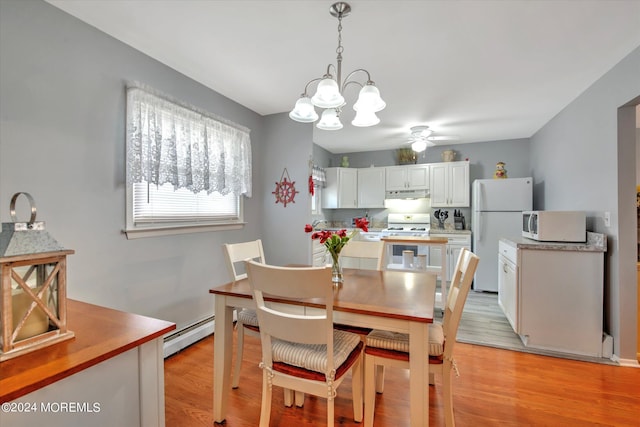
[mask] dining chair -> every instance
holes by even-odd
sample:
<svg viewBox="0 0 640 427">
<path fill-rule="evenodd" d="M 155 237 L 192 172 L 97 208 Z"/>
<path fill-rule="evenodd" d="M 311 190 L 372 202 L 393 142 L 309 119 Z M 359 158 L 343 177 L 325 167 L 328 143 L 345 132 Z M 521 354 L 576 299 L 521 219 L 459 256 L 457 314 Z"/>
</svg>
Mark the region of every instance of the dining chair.
<svg viewBox="0 0 640 427">
<path fill-rule="evenodd" d="M 265 259 L 264 252 L 261 240 L 259 240 L 230 244 L 224 244 L 223 246 L 229 273 L 234 281 L 242 280 L 247 277 L 243 264 L 245 260 L 250 259 L 265 263 Z M 236 359 L 232 379 L 232 388 L 238 388 L 239 384 L 240 371 L 243 357 L 244 338 L 245 332 L 249 335 L 259 338 L 259 332 L 258 319 L 255 310 L 249 309 L 236 309 L 237 316 L 237 340 Z M 242 264 L 243 270 L 238 269 Z"/>
<path fill-rule="evenodd" d="M 381 241 L 362 241 L 350 240 L 342 249 L 340 253 L 340 260 L 343 267 L 348 267 L 352 266 L 355 268 L 363 269 L 382 270 L 382 263 L 384 243 Z M 353 264 L 349 264 L 350 260 Z"/>
<path fill-rule="evenodd" d="M 345 268 L 355 268 L 369 270 L 382 270 L 383 253 L 384 247 L 384 242 L 380 241 L 358 241 L 350 240 L 342 249 L 340 253 L 340 259 L 341 265 Z M 362 341 L 374 329 L 362 327 L 356 327 L 351 325 L 335 324 L 334 328 L 360 334 Z"/>
<path fill-rule="evenodd" d="M 257 309 L 262 347 L 262 359 L 260 366 L 263 371 L 263 379 L 260 427 L 268 427 L 270 418 L 273 385 L 298 392 L 311 394 L 327 399 L 327 426 L 334 426 L 334 399 L 337 390 L 348 372 L 352 373 L 352 396 L 355 422 L 362 422 L 362 353 L 363 343 L 358 335 L 333 329 L 333 306 L 334 292 L 330 267 L 278 267 L 247 260 L 246 265 L 250 284 Z M 298 314 L 283 311 L 278 305 L 267 301 L 265 295 L 275 298 L 314 299 L 319 308 L 302 307 Z"/>
<path fill-rule="evenodd" d="M 445 426 L 451 427 L 455 425 L 453 410 L 451 375 L 452 369 L 458 376 L 458 371 L 453 355 L 453 351 L 459 324 L 465 302 L 480 258 L 465 248 L 459 254 L 444 312 L 442 323 L 435 323 L 429 324 L 429 366 L 430 384 L 434 384 L 433 373 L 439 373 L 442 377 L 445 414 Z M 373 330 L 366 338 L 365 356 L 364 393 L 365 406 L 364 423 L 365 427 L 373 426 L 375 398 L 375 391 L 381 393 L 383 389 L 384 373 L 384 367 L 390 367 L 409 368 L 409 338 L 407 334 L 380 330 Z"/>
</svg>

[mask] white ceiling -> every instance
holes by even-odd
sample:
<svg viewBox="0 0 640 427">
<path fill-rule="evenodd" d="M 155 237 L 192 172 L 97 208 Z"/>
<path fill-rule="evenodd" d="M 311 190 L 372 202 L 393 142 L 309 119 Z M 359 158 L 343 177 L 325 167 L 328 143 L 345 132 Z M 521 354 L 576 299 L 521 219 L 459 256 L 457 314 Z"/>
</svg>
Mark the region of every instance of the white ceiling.
<svg viewBox="0 0 640 427">
<path fill-rule="evenodd" d="M 343 76 L 358 68 L 368 69 L 388 107 L 379 113 L 381 124 L 370 128 L 354 128 L 344 116 L 345 128 L 339 131 L 321 131 L 314 128 L 314 142 L 334 153 L 390 149 L 405 145 L 411 125 L 428 125 L 439 135 L 456 135 L 462 143 L 530 137 L 557 113 L 640 44 L 640 0 L 458 0 L 396 0 L 392 1 L 352 0 L 352 13 L 343 19 Z M 290 111 L 308 81 L 323 75 L 328 64 L 336 62 L 337 20 L 328 13 L 332 1 L 308 0 L 46 0 L 56 6 L 176 70 L 260 114 L 265 115 Z M 357 94 L 355 85 L 347 88 L 345 115 L 349 115 Z"/>
</svg>

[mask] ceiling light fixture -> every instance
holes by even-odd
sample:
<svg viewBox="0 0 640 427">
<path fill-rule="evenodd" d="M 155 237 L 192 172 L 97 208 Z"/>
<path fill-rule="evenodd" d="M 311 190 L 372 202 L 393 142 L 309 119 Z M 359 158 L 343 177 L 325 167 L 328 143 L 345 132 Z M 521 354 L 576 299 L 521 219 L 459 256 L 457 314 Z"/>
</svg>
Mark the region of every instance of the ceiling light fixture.
<svg viewBox="0 0 640 427">
<path fill-rule="evenodd" d="M 430 130 L 428 126 L 415 126 L 411 128 L 411 140 L 413 141 L 411 145 L 412 150 L 419 153 L 427 149 L 427 145 L 428 137 L 432 134 L 432 130 Z"/>
<path fill-rule="evenodd" d="M 350 5 L 344 2 L 336 2 L 330 8 L 330 14 L 338 19 L 338 30 L 337 65 L 329 64 L 323 77 L 313 79 L 306 84 L 304 92 L 297 101 L 294 108 L 289 114 L 290 118 L 298 122 L 307 123 L 315 122 L 319 117 L 314 107 L 324 108 L 321 119 L 316 126 L 323 130 L 337 130 L 343 127 L 340 121 L 340 115 L 342 108 L 346 103 L 343 95 L 346 88 L 349 84 L 356 84 L 361 87 L 358 98 L 352 109 L 356 110 L 356 115 L 352 122 L 352 126 L 366 127 L 378 124 L 381 120 L 374 114 L 385 108 L 386 104 L 382 99 L 379 92 L 368 71 L 364 69 L 357 69 L 348 74 L 343 83 L 341 69 L 343 48 L 342 43 L 342 18 L 348 15 L 351 10 Z M 352 79 L 356 73 L 366 73 L 367 80 L 364 84 Z M 318 82 L 315 95 L 309 98 L 308 91 L 309 85 Z"/>
</svg>

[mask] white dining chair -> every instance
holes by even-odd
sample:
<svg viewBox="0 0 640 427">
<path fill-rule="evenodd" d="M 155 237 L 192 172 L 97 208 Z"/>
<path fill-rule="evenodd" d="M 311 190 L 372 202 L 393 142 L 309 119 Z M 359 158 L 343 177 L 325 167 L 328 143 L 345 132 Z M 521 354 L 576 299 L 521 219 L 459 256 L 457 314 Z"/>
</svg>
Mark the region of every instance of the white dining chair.
<svg viewBox="0 0 640 427">
<path fill-rule="evenodd" d="M 384 243 L 381 241 L 359 241 L 351 239 L 342 249 L 340 253 L 340 261 L 343 268 L 354 268 L 368 270 L 382 270 L 382 266 Z M 335 328 L 359 334 L 362 340 L 373 330 L 371 328 L 357 327 L 338 323 L 334 325 Z"/>
<path fill-rule="evenodd" d="M 362 419 L 362 352 L 363 344 L 359 335 L 333 329 L 333 310 L 334 288 L 331 279 L 331 267 L 279 267 L 247 261 L 247 271 L 256 306 L 260 327 L 263 377 L 260 427 L 268 427 L 271 413 L 272 387 L 277 386 L 303 393 L 308 393 L 327 399 L 327 426 L 334 426 L 334 399 L 338 388 L 350 371 L 352 375 L 352 393 L 354 420 L 359 423 Z M 269 302 L 264 295 L 276 298 L 313 299 L 319 303 L 318 308 L 301 310 L 298 314 L 292 314 Z"/>
<path fill-rule="evenodd" d="M 250 259 L 265 263 L 265 259 L 264 252 L 261 240 L 259 240 L 230 244 L 224 244 L 223 246 L 228 269 L 233 281 L 241 280 L 247 277 L 244 267 L 244 261 Z M 258 319 L 255 310 L 249 309 L 237 309 L 237 339 L 236 360 L 232 377 L 232 387 L 237 388 L 239 384 L 240 371 L 243 357 L 244 337 L 245 333 L 259 338 L 259 328 Z"/>
<path fill-rule="evenodd" d="M 443 391 L 445 414 L 445 426 L 451 427 L 455 425 L 453 409 L 451 374 L 452 369 L 458 375 L 453 353 L 458 328 L 464 305 L 480 258 L 464 247 L 459 255 L 446 304 L 442 323 L 435 323 L 429 324 L 429 366 L 430 384 L 434 384 L 433 377 L 434 372 L 442 375 Z M 385 367 L 397 367 L 405 369 L 409 369 L 409 338 L 407 334 L 380 330 L 374 330 L 366 337 L 365 358 L 364 396 L 365 404 L 364 427 L 373 427 L 375 399 L 375 391 L 381 393 L 383 389 Z"/>
<path fill-rule="evenodd" d="M 384 243 L 381 241 L 359 241 L 351 239 L 343 248 L 340 253 L 340 260 L 343 268 L 353 267 L 354 268 L 365 269 L 382 270 L 382 263 Z"/>
</svg>

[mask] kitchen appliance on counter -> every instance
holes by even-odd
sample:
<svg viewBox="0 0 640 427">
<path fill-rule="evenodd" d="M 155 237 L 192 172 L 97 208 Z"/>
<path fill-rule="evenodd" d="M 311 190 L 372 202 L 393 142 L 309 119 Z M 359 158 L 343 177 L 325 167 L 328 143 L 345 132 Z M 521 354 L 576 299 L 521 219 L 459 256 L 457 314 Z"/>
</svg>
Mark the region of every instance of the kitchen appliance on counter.
<svg viewBox="0 0 640 427">
<path fill-rule="evenodd" d="M 464 216 L 460 210 L 456 209 L 454 209 L 454 229 L 457 230 L 462 230 L 466 229 L 466 221 Z"/>
<path fill-rule="evenodd" d="M 439 209 L 434 212 L 434 215 L 438 221 L 438 228 L 440 229 L 444 229 L 446 220 L 448 218 L 449 212 L 446 210 L 441 210 Z"/>
<path fill-rule="evenodd" d="M 522 212 L 531 210 L 533 201 L 533 178 L 490 179 L 474 180 L 472 188 L 472 217 L 473 239 L 473 252 L 481 258 L 475 274 L 473 289 L 477 291 L 498 292 L 498 273 L 496 267 L 498 260 L 498 242 L 500 238 L 518 236 L 522 233 Z"/>
<path fill-rule="evenodd" d="M 430 225 L 430 214 L 426 213 L 415 213 L 411 214 L 393 213 L 388 214 L 388 227 L 381 232 L 383 237 L 388 236 L 413 236 L 422 237 L 429 236 Z M 422 245 L 408 244 L 406 245 L 393 245 L 391 263 L 398 264 L 402 264 L 403 260 L 403 251 L 412 251 L 414 256 L 423 255 L 428 256 L 428 247 Z"/>
<path fill-rule="evenodd" d="M 573 211 L 526 211 L 522 213 L 522 236 L 531 239 L 539 241 L 560 242 L 586 242 L 586 216 L 585 212 Z"/>
</svg>

